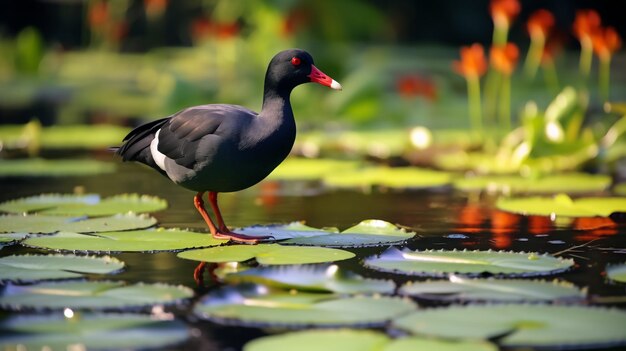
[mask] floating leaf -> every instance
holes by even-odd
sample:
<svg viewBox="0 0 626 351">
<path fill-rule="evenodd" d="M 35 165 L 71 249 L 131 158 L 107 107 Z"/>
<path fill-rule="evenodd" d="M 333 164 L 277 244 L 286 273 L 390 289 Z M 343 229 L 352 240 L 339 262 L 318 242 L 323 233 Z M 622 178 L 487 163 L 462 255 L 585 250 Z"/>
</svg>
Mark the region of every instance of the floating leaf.
<svg viewBox="0 0 626 351">
<path fill-rule="evenodd" d="M 296 289 L 300 290 L 332 292 L 345 294 L 366 293 L 375 293 L 390 294 L 394 292 L 395 288 L 395 284 L 391 281 L 368 279 L 350 272 L 345 272 L 336 265 L 326 264 L 325 265 L 307 266 L 295 266 L 291 265 L 283 266 L 276 266 L 252 268 L 244 271 L 226 275 L 224 280 L 228 283 L 243 283 L 247 282 L 258 283 L 285 289 Z"/>
<path fill-rule="evenodd" d="M 79 345 L 84 349 L 138 349 L 157 348 L 173 346 L 183 342 L 189 338 L 188 328 L 181 321 L 156 319 L 150 315 L 128 314 L 91 314 L 87 313 L 71 318 L 66 318 L 61 315 L 15 315 L 3 320 L 0 325 L 0 349 L 7 350 L 15 350 L 19 349 L 30 350 L 68 350 Z"/>
<path fill-rule="evenodd" d="M 0 247 L 14 244 L 22 240 L 28 236 L 28 233 L 0 233 Z"/>
<path fill-rule="evenodd" d="M 400 244 L 413 237 L 415 233 L 407 231 L 388 222 L 374 219 L 375 220 L 365 220 L 356 225 L 341 232 L 318 229 L 306 226 L 298 222 L 294 222 L 286 225 L 266 226 L 256 226 L 244 228 L 239 231 L 245 234 L 253 236 L 263 236 L 272 235 L 276 240 L 287 239 L 280 244 L 289 245 L 319 246 L 349 248 L 347 247 L 361 247 Z"/>
<path fill-rule="evenodd" d="M 96 257 L 69 255 L 13 255 L 0 258 L 0 281 L 26 282 L 30 282 L 38 280 L 44 280 L 78 278 L 84 277 L 84 274 L 109 274 L 117 272 L 124 268 L 124 263 L 114 258 L 108 256 L 100 257 Z"/>
<path fill-rule="evenodd" d="M 312 159 L 289 157 L 274 170 L 267 178 L 271 180 L 318 180 L 329 174 L 340 172 L 350 171 L 356 169 L 360 164 L 359 162 L 347 160 L 323 159 Z"/>
<path fill-rule="evenodd" d="M 119 143 L 129 131 L 128 127 L 100 124 L 91 124 L 89 125 L 56 125 L 43 128 L 41 136 L 41 143 L 43 148 L 52 149 L 65 149 L 70 148 L 79 149 L 104 149 Z"/>
<path fill-rule="evenodd" d="M 399 188 L 403 189 L 408 188 L 425 188 L 440 187 L 449 185 L 452 180 L 452 173 L 409 167 L 400 167 L 396 168 L 382 167 L 371 167 L 362 169 L 351 171 L 333 173 L 323 178 L 324 184 L 329 186 L 339 188 L 368 188 L 374 186 L 381 186 L 391 188 Z"/>
<path fill-rule="evenodd" d="M 495 345 L 485 341 L 461 340 L 440 340 L 429 338 L 408 337 L 408 338 L 396 339 L 383 349 L 383 351 L 414 351 L 418 350 L 439 351 L 497 351 L 499 348 Z"/>
<path fill-rule="evenodd" d="M 26 239 L 23 244 L 30 247 L 57 250 L 95 252 L 143 252 L 172 251 L 195 248 L 215 246 L 223 244 L 228 241 L 215 239 L 208 233 L 200 233 L 177 229 L 159 229 L 155 230 L 121 231 L 90 234 L 82 234 L 70 232 L 61 232 L 54 235 L 34 237 Z"/>
<path fill-rule="evenodd" d="M 585 293 L 574 285 L 566 282 L 549 281 L 538 281 L 503 279 L 467 279 L 451 275 L 450 280 L 442 281 L 408 282 L 399 289 L 400 294 L 413 296 L 423 299 L 451 302 L 459 301 L 502 302 L 547 302 L 582 301 L 585 297 Z"/>
<path fill-rule="evenodd" d="M 106 217 L 93 218 L 79 217 L 69 217 L 38 215 L 31 215 L 27 216 L 17 215 L 8 215 L 0 216 L 0 232 L 6 233 L 17 232 L 24 232 L 40 234 L 48 234 L 63 231 L 83 233 L 114 231 L 138 229 L 150 227 L 158 222 L 152 217 L 144 215 L 125 214 Z"/>
<path fill-rule="evenodd" d="M 230 324 L 254 326 L 315 327 L 344 326 L 371 327 L 381 326 L 392 318 L 405 314 L 415 309 L 415 305 L 411 302 L 403 299 L 387 297 L 340 297 L 334 294 L 312 293 L 306 293 L 295 291 L 273 290 L 261 285 L 245 285 L 236 287 L 230 286 L 211 293 L 202 299 L 194 308 L 194 312 L 202 318 L 225 324 Z"/>
<path fill-rule="evenodd" d="M 0 177 L 47 176 L 61 177 L 68 176 L 83 176 L 107 173 L 111 173 L 115 171 L 116 167 L 114 163 L 100 161 L 89 159 L 73 159 L 61 160 L 63 159 L 48 160 L 37 158 L 27 158 L 29 159 L 0 160 Z"/>
<path fill-rule="evenodd" d="M 266 351 L 287 350 L 310 351 L 382 351 L 384 346 L 389 343 L 389 339 L 384 333 L 368 330 L 359 330 L 341 329 L 339 330 L 311 330 L 301 331 L 269 336 L 253 340 L 245 345 L 243 351 Z"/>
<path fill-rule="evenodd" d="M 146 195 L 130 194 L 118 195 L 103 199 L 97 194 L 76 195 L 70 194 L 45 194 L 41 195 L 11 200 L 0 204 L 0 211 L 15 213 L 30 213 L 35 212 L 39 214 L 50 215 L 83 216 L 105 216 L 130 212 L 139 213 L 154 212 L 167 208 L 167 202 L 161 198 Z"/>
<path fill-rule="evenodd" d="M 430 276 L 446 276 L 452 274 L 460 274 L 472 276 L 488 273 L 493 275 L 522 276 L 526 277 L 531 276 L 555 274 L 566 270 L 573 266 L 573 260 L 567 260 L 545 255 L 541 255 L 534 253 L 522 253 L 497 251 L 459 251 L 455 250 L 449 251 L 412 251 L 407 249 L 401 250 L 391 247 L 378 256 L 367 257 L 364 262 L 365 266 L 378 270 L 411 275 Z"/>
<path fill-rule="evenodd" d="M 525 215 L 534 215 L 549 216 L 553 215 L 567 217 L 591 217 L 598 216 L 607 217 L 614 212 L 626 212 L 626 197 L 594 197 L 570 199 L 567 195 L 562 194 L 552 197 L 499 198 L 496 205 L 499 209 Z"/>
<path fill-rule="evenodd" d="M 607 277 L 611 280 L 614 281 L 622 283 L 626 283 L 626 264 L 617 264 L 615 265 L 611 265 L 606 268 Z"/>
<path fill-rule="evenodd" d="M 265 265 L 296 264 L 322 263 L 343 260 L 356 256 L 352 253 L 344 250 L 328 248 L 309 247 L 284 246 L 276 244 L 259 244 L 257 245 L 238 245 L 222 246 L 204 249 L 185 251 L 178 254 L 178 257 L 197 261 L 217 263 L 226 262 L 242 262 L 254 259 L 260 264 Z"/>
<path fill-rule="evenodd" d="M 533 347 L 567 349 L 578 349 L 621 345 L 626 344 L 626 334 L 623 329 L 626 324 L 626 313 L 622 310 L 591 307 L 573 306 L 515 304 L 517 305 L 459 306 L 445 308 L 421 310 L 392 321 L 395 327 L 420 335 L 449 338 L 491 338 L 501 336 L 500 343 L 507 347 Z"/>
<path fill-rule="evenodd" d="M 563 173 L 565 174 L 547 175 L 540 177 L 502 176 L 486 176 L 461 178 L 454 181 L 454 187 L 461 190 L 470 191 L 483 190 L 494 193 L 586 193 L 604 190 L 610 186 L 611 182 L 611 177 L 603 175 L 594 175 L 583 173 Z"/>
<path fill-rule="evenodd" d="M 9 284 L 5 288 L 0 296 L 0 307 L 14 310 L 29 309 L 50 309 L 54 310 L 67 308 L 76 309 L 133 309 L 158 305 L 167 305 L 179 303 L 193 297 L 193 291 L 187 287 L 161 284 L 144 284 L 140 283 L 129 285 L 123 282 L 103 281 L 72 281 L 68 282 L 47 282 L 21 286 Z"/>
</svg>

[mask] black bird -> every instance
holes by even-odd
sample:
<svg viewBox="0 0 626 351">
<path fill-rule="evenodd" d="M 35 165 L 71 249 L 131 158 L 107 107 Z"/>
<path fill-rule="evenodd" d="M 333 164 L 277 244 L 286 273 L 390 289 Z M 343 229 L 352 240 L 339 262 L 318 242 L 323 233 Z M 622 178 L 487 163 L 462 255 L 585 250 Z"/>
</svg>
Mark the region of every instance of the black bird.
<svg viewBox="0 0 626 351">
<path fill-rule="evenodd" d="M 148 165 L 178 184 L 197 193 L 194 198 L 194 205 L 208 225 L 213 237 L 251 243 L 257 243 L 258 238 L 232 232 L 225 224 L 217 203 L 218 193 L 239 191 L 258 183 L 271 173 L 290 153 L 296 136 L 296 126 L 290 100 L 290 91 L 302 83 L 315 82 L 341 91 L 341 85 L 314 66 L 312 56 L 304 50 L 292 49 L 279 52 L 270 62 L 265 77 L 263 102 L 261 112 L 257 113 L 242 106 L 223 104 L 213 104 L 190 107 L 165 118 L 146 123 L 134 129 L 124 138 L 123 143 L 115 152 L 125 161 L 136 161 Z M 206 211 L 202 197 L 206 191 L 217 222 L 217 226 Z"/>
</svg>

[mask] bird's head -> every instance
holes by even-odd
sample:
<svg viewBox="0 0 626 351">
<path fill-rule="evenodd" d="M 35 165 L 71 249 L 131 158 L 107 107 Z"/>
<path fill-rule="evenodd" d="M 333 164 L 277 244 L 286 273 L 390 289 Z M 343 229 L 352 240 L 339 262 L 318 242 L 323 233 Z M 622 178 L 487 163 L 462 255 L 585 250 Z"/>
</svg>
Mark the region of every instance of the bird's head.
<svg viewBox="0 0 626 351">
<path fill-rule="evenodd" d="M 282 51 L 275 55 L 269 64 L 266 77 L 266 84 L 271 84 L 277 88 L 290 90 L 303 83 L 314 82 L 340 91 L 343 87 L 336 81 L 324 73 L 315 66 L 312 56 L 306 51 L 299 49 L 291 49 Z"/>
</svg>

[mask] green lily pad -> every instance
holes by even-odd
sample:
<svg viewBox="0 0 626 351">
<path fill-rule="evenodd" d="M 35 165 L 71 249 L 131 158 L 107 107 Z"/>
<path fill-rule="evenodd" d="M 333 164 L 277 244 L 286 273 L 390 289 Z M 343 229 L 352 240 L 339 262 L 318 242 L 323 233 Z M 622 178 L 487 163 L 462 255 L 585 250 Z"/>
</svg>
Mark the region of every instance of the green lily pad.
<svg viewBox="0 0 626 351">
<path fill-rule="evenodd" d="M 354 253 L 344 250 L 328 248 L 311 247 L 284 246 L 276 244 L 260 244 L 256 245 L 236 245 L 222 246 L 203 249 L 185 251 L 178 254 L 180 258 L 198 261 L 215 263 L 232 262 L 242 262 L 254 259 L 260 264 L 265 265 L 298 264 L 323 263 L 348 259 L 354 257 Z"/>
<path fill-rule="evenodd" d="M 591 197 L 572 199 L 564 194 L 560 194 L 553 197 L 534 197 L 512 198 L 500 198 L 497 202 L 496 207 L 502 210 L 527 215 L 553 216 L 570 217 L 591 217 L 598 216 L 607 217 L 614 212 L 626 212 L 626 197 Z"/>
<path fill-rule="evenodd" d="M 71 281 L 67 282 L 46 282 L 30 285 L 7 285 L 0 295 L 0 304 L 3 308 L 15 310 L 29 309 L 42 310 L 61 310 L 65 308 L 78 309 L 106 310 L 115 309 L 125 310 L 142 308 L 157 305 L 170 305 L 180 303 L 193 297 L 193 291 L 187 287 L 161 284 L 146 284 L 140 283 L 128 285 L 124 282 L 102 281 Z"/>
<path fill-rule="evenodd" d="M 463 340 L 440 340 L 429 338 L 408 337 L 408 338 L 397 339 L 389 343 L 389 345 L 382 350 L 385 351 L 414 351 L 418 350 L 439 351 L 497 351 L 498 347 L 491 343 L 485 341 Z"/>
<path fill-rule="evenodd" d="M 118 215 L 107 217 L 92 218 L 38 215 L 6 215 L 0 216 L 0 232 L 4 233 L 21 232 L 25 232 L 39 234 L 48 234 L 63 231 L 83 233 L 114 231 L 148 228 L 158 223 L 152 216 L 128 214 Z"/>
<path fill-rule="evenodd" d="M 319 180 L 329 174 L 354 170 L 359 167 L 360 163 L 355 161 L 330 159 L 312 159 L 289 157 L 274 170 L 267 178 L 271 180 Z"/>
<path fill-rule="evenodd" d="M 223 244 L 228 241 L 213 238 L 209 233 L 200 233 L 177 229 L 159 229 L 154 230 L 120 231 L 90 234 L 82 234 L 71 232 L 61 232 L 56 234 L 29 238 L 23 241 L 23 245 L 38 248 L 56 250 L 91 252 L 95 253 L 112 252 L 143 252 L 174 251 L 193 248 L 209 247 Z"/>
<path fill-rule="evenodd" d="M 185 324 L 176 320 L 157 319 L 152 316 L 135 314 L 93 314 L 85 313 L 68 318 L 58 315 L 15 315 L 5 319 L 0 324 L 0 349 L 7 350 L 42 350 L 46 349 L 55 350 L 68 350 L 79 345 L 83 349 L 139 349 L 158 348 L 172 346 L 182 343 L 189 338 L 189 331 Z"/>
<path fill-rule="evenodd" d="M 374 327 L 383 325 L 392 318 L 405 314 L 414 310 L 416 306 L 410 300 L 390 297 L 368 297 L 364 296 L 348 297 L 341 297 L 335 294 L 317 293 L 308 293 L 295 291 L 273 290 L 263 285 L 241 285 L 236 287 L 230 286 L 214 291 L 202 299 L 194 308 L 195 314 L 202 318 L 224 324 L 251 326 L 318 327 L 342 326 L 365 327 Z"/>
<path fill-rule="evenodd" d="M 555 274 L 569 269 L 574 265 L 574 261 L 570 259 L 562 259 L 547 255 L 542 255 L 534 253 L 493 251 L 459 251 L 455 250 L 447 251 L 442 250 L 438 251 L 412 251 L 407 249 L 401 250 L 391 247 L 379 255 L 366 258 L 363 264 L 370 268 L 382 271 L 421 276 L 447 276 L 454 274 L 473 276 L 481 275 L 486 273 L 501 276 L 517 276 L 524 277 Z"/>
<path fill-rule="evenodd" d="M 608 188 L 612 182 L 611 177 L 603 175 L 594 175 L 583 173 L 564 173 L 566 174 L 548 175 L 537 178 L 532 178 L 517 176 L 487 176 L 460 178 L 454 181 L 454 187 L 461 190 L 468 191 L 475 191 L 482 190 L 494 193 L 584 193 L 602 191 Z"/>
<path fill-rule="evenodd" d="M 626 334 L 623 329 L 626 324 L 626 312 L 616 309 L 576 306 L 542 305 L 514 304 L 516 305 L 482 305 L 457 306 L 441 309 L 429 309 L 415 312 L 392 321 L 394 326 L 415 334 L 436 337 L 481 339 L 502 336 L 500 343 L 507 347 L 528 347 L 570 349 L 576 349 L 615 346 L 626 344 Z"/>
<path fill-rule="evenodd" d="M 130 194 L 118 195 L 103 199 L 97 194 L 78 195 L 68 194 L 45 194 L 41 195 L 11 200 L 0 204 L 0 211 L 15 213 L 31 213 L 35 212 L 39 214 L 50 215 L 83 216 L 105 216 L 130 212 L 139 213 L 154 212 L 167 208 L 167 202 L 161 198 L 146 195 Z"/>
<path fill-rule="evenodd" d="M 47 176 L 59 177 L 70 176 L 81 176 L 101 174 L 114 172 L 116 168 L 115 164 L 110 162 L 106 162 L 89 159 L 63 159 L 47 160 L 39 158 L 29 158 L 27 159 L 0 160 L 0 177 Z"/>
<path fill-rule="evenodd" d="M 100 257 L 96 257 L 69 255 L 13 255 L 0 258 L 0 281 L 25 282 L 30 282 L 40 280 L 45 280 L 79 278 L 84 277 L 84 274 L 109 274 L 118 272 L 124 268 L 124 263 L 114 258 L 108 256 Z"/>
<path fill-rule="evenodd" d="M 626 264 L 617 264 L 615 265 L 611 265 L 606 268 L 607 277 L 611 280 L 616 282 L 625 283 L 626 283 Z"/>
<path fill-rule="evenodd" d="M 399 244 L 413 237 L 415 233 L 405 230 L 385 221 L 373 219 L 374 220 L 365 220 L 354 226 L 339 233 L 335 230 L 323 230 L 310 227 L 298 222 L 294 222 L 286 225 L 254 226 L 241 229 L 240 232 L 247 235 L 254 236 L 264 236 L 271 235 L 277 240 L 288 239 L 281 242 L 281 244 L 288 245 L 317 246 L 347 248 L 354 247 L 364 247 Z"/>
<path fill-rule="evenodd" d="M 15 244 L 26 238 L 28 235 L 28 233 L 0 233 L 0 249 L 2 246 L 6 246 Z"/>
<path fill-rule="evenodd" d="M 569 283 L 561 281 L 539 281 L 504 279 L 467 279 L 452 275 L 449 280 L 442 281 L 408 282 L 399 289 L 399 294 L 412 296 L 422 299 L 450 302 L 466 302 L 470 301 L 489 302 L 562 302 L 583 301 L 586 295 L 584 291 Z"/>
<path fill-rule="evenodd" d="M 380 186 L 389 188 L 412 189 L 442 187 L 450 184 L 453 177 L 451 173 L 412 167 L 400 167 L 396 168 L 384 167 L 370 167 L 351 171 L 339 172 L 330 174 L 323 178 L 324 184 L 336 188 L 369 188 L 373 186 Z"/>
<path fill-rule="evenodd" d="M 324 265 L 307 266 L 297 265 L 261 267 L 253 268 L 239 272 L 226 275 L 224 279 L 227 283 L 257 283 L 285 289 L 294 289 L 310 291 L 315 291 L 332 292 L 345 294 L 366 293 L 371 293 L 392 294 L 395 289 L 394 281 L 386 280 L 366 279 L 359 275 L 349 272 L 345 272 L 336 265 L 332 264 L 326 264 Z"/>
<path fill-rule="evenodd" d="M 54 149 L 105 149 L 116 144 L 127 135 L 130 130 L 129 128 L 115 125 L 95 124 L 97 125 L 57 125 L 43 128 L 41 136 L 41 144 L 43 148 Z"/>
</svg>

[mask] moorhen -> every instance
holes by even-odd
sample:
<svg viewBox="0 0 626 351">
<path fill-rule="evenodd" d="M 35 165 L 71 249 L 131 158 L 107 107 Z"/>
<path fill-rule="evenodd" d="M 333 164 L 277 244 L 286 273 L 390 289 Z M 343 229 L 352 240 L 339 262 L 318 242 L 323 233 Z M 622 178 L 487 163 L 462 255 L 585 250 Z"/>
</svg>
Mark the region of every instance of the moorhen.
<svg viewBox="0 0 626 351">
<path fill-rule="evenodd" d="M 262 109 L 257 113 L 242 106 L 223 104 L 212 104 L 189 107 L 170 116 L 141 125 L 134 129 L 123 139 L 123 144 L 115 151 L 125 161 L 136 161 L 150 166 L 179 185 L 196 192 L 194 204 L 208 226 L 213 237 L 255 244 L 260 238 L 231 232 L 225 224 L 217 203 L 218 193 L 239 191 L 258 183 L 271 173 L 286 157 L 290 152 L 296 136 L 296 127 L 290 101 L 290 92 L 298 85 L 309 82 L 314 82 L 341 91 L 341 85 L 314 66 L 312 56 L 304 50 L 292 49 L 279 52 L 273 57 L 266 71 Z M 206 211 L 202 197 L 208 191 L 208 198 L 217 221 L 217 226 Z"/>
</svg>

